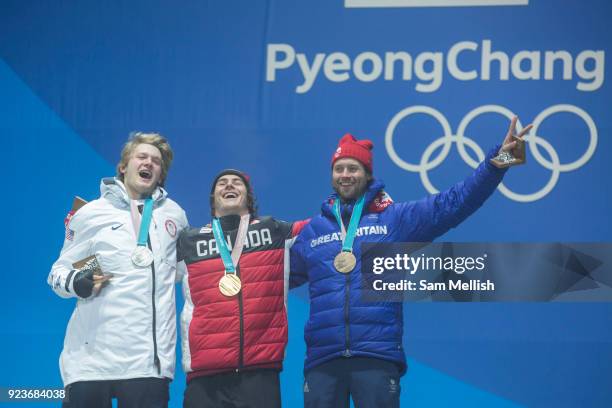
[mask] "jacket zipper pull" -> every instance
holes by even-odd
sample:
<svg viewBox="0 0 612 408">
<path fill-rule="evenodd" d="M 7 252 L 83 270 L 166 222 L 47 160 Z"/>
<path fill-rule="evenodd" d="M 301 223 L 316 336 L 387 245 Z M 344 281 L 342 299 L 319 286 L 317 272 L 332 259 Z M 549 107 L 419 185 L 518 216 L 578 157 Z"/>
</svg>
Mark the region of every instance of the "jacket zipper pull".
<svg viewBox="0 0 612 408">
<path fill-rule="evenodd" d="M 157 369 L 158 376 L 160 373 L 161 375 L 161 366 L 159 358 L 156 354 L 154 357 L 154 363 Z"/>
</svg>

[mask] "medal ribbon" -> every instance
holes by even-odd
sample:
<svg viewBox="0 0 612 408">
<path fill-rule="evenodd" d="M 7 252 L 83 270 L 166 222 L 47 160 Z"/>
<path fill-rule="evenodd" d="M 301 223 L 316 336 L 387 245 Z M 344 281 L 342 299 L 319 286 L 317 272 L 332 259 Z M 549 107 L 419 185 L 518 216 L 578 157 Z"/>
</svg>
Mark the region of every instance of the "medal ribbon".
<svg viewBox="0 0 612 408">
<path fill-rule="evenodd" d="M 138 209 L 138 204 L 137 200 L 130 200 L 130 213 L 136 239 L 138 239 L 138 234 L 140 227 L 141 219 L 141 215 Z"/>
<path fill-rule="evenodd" d="M 137 206 L 136 201 L 131 200 L 130 204 L 132 220 L 134 225 L 134 231 L 139 230 L 137 241 L 137 246 L 147 246 L 147 241 L 149 229 L 152 217 L 153 203 L 153 198 L 147 198 L 144 202 L 144 206 L 141 218 Z"/>
<path fill-rule="evenodd" d="M 340 209 L 340 199 L 335 199 L 333 206 L 333 213 L 341 229 L 342 245 L 342 252 L 352 252 L 353 244 L 360 218 L 363 210 L 365 199 L 365 195 L 362 195 L 357 201 L 354 206 L 349 223 L 348 230 L 346 232 L 342 219 Z"/>
<path fill-rule="evenodd" d="M 249 214 L 241 216 L 240 222 L 235 242 L 231 252 L 231 255 L 224 237 L 224 235 L 219 218 L 213 218 L 212 223 L 213 234 L 219 250 L 225 269 L 225 274 L 235 274 L 236 271 L 235 266 L 238 262 L 243 249 L 250 218 Z"/>
</svg>

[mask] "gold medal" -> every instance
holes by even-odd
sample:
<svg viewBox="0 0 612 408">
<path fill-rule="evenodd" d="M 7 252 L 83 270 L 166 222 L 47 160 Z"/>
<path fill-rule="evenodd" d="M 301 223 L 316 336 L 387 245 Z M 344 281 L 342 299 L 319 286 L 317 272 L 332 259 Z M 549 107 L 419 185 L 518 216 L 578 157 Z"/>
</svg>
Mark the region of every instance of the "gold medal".
<svg viewBox="0 0 612 408">
<path fill-rule="evenodd" d="M 241 288 L 241 280 L 237 275 L 233 273 L 229 273 L 224 275 L 219 282 L 219 288 L 221 292 L 224 296 L 231 297 L 236 295 L 240 292 Z"/>
<path fill-rule="evenodd" d="M 334 258 L 334 266 L 338 272 L 346 274 L 351 272 L 355 267 L 356 263 L 356 259 L 352 252 L 342 251 Z"/>
</svg>

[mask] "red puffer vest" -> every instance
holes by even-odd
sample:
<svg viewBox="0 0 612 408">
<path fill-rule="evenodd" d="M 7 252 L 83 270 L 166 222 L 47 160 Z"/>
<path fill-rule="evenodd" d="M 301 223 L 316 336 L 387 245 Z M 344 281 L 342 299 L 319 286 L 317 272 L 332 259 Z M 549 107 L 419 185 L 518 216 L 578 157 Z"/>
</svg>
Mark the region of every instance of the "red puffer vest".
<svg viewBox="0 0 612 408">
<path fill-rule="evenodd" d="M 267 216 L 250 223 L 242 254 L 236 270 L 242 284 L 241 291 L 236 296 L 226 297 L 219 291 L 219 281 L 224 275 L 224 267 L 211 228 L 191 229 L 183 232 L 177 245 L 177 257 L 186 263 L 188 272 L 183 281 L 183 289 L 185 296 L 185 305 L 181 315 L 183 366 L 189 380 L 195 377 L 236 370 L 263 368 L 281 369 L 288 334 L 285 300 L 289 272 L 285 266 L 285 259 L 291 240 L 301 229 L 306 222 L 286 223 Z M 219 218 L 230 250 L 236 237 L 240 216 L 232 215 Z"/>
</svg>

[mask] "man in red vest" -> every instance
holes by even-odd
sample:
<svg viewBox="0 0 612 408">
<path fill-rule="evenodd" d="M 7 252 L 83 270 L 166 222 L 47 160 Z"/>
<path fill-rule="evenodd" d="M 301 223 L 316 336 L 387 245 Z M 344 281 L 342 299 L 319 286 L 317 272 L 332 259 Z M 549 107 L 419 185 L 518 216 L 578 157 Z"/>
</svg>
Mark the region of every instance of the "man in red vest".
<svg viewBox="0 0 612 408">
<path fill-rule="evenodd" d="M 178 258 L 186 263 L 188 272 L 183 279 L 185 305 L 181 315 L 183 363 L 188 382 L 183 403 L 186 408 L 219 406 L 281 407 L 279 374 L 282 366 L 287 338 L 286 295 L 288 288 L 288 265 L 285 261 L 290 243 L 306 222 L 290 223 L 258 215 L 249 177 L 241 171 L 229 169 L 221 172 L 213 181 L 210 198 L 212 218 L 211 225 L 182 232 L 177 246 Z"/>
</svg>

